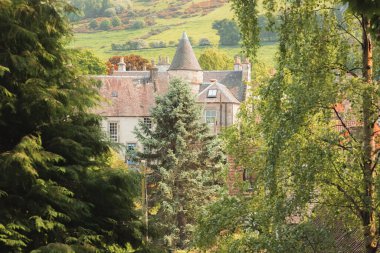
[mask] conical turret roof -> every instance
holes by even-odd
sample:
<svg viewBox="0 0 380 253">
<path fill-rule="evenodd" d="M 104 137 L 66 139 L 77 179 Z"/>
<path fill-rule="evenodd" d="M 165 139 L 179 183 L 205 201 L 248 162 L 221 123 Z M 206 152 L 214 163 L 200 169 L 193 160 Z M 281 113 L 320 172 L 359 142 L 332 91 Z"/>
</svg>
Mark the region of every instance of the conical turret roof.
<svg viewBox="0 0 380 253">
<path fill-rule="evenodd" d="M 169 70 L 189 70 L 198 71 L 202 70 L 196 57 L 187 35 L 184 31 L 181 39 L 180 39 L 175 55 L 169 68 Z"/>
</svg>

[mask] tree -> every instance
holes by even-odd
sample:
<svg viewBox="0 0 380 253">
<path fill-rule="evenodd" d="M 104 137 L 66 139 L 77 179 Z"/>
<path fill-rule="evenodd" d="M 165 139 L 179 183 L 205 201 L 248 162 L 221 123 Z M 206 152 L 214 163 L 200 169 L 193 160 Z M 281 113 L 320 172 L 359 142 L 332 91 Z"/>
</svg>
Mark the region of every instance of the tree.
<svg viewBox="0 0 380 253">
<path fill-rule="evenodd" d="M 0 152 L 0 252 L 28 252 L 54 248 L 67 249 L 71 248 L 78 252 L 104 251 L 110 252 L 112 248 L 126 249 L 126 245 L 130 244 L 136 249 L 141 246 L 141 224 L 134 206 L 134 200 L 138 193 L 138 178 L 124 168 L 109 165 L 110 148 L 101 131 L 100 118 L 90 112 L 99 99 L 97 82 L 85 76 L 73 66 L 70 52 L 66 50 L 64 42 L 70 34 L 63 10 L 70 10 L 70 6 L 61 1 L 2 1 L 0 5 L 0 28 L 2 32 L 0 54 Z"/>
<path fill-rule="evenodd" d="M 106 64 L 103 62 L 98 58 L 90 51 L 89 50 L 71 49 L 69 51 L 72 63 L 76 69 L 80 70 L 83 75 L 102 75 L 106 74 L 107 71 Z"/>
<path fill-rule="evenodd" d="M 108 17 L 112 17 L 116 16 L 117 13 L 116 12 L 115 8 L 109 8 L 104 11 L 104 16 Z"/>
<path fill-rule="evenodd" d="M 137 21 L 136 21 L 131 25 L 131 29 L 135 29 L 135 30 L 144 28 L 145 26 L 144 22 L 140 20 Z"/>
<path fill-rule="evenodd" d="M 111 27 L 111 23 L 109 19 L 106 19 L 102 21 L 101 22 L 99 26 L 100 29 L 103 30 L 109 30 Z"/>
<path fill-rule="evenodd" d="M 357 5 L 359 1 L 349 1 L 349 6 L 339 5 L 334 1 L 314 1 L 305 2 L 292 1 L 267 1 L 267 7 L 271 13 L 278 13 L 282 21 L 278 28 L 280 42 L 277 73 L 271 81 L 261 87 L 259 96 L 262 100 L 257 107 L 260 113 L 261 123 L 261 134 L 264 138 L 265 163 L 254 168 L 264 182 L 263 190 L 268 192 L 268 203 L 275 203 L 275 207 L 281 210 L 271 222 L 272 226 L 286 225 L 286 221 L 297 213 L 302 224 L 303 218 L 308 219 L 311 208 L 316 213 L 320 210 L 324 210 L 324 217 L 329 217 L 331 223 L 343 222 L 344 226 L 361 228 L 366 253 L 378 252 L 379 236 L 378 175 L 378 159 L 379 153 L 377 127 L 379 94 L 377 90 L 378 83 L 372 75 L 378 68 L 374 63 L 374 52 L 377 42 L 372 39 L 371 31 L 373 16 L 380 14 L 376 1 L 369 1 L 374 6 Z M 256 19 L 251 20 L 244 15 L 244 7 L 254 8 L 255 2 L 235 0 L 233 4 L 243 32 L 243 43 L 247 52 L 254 53 L 255 47 L 251 48 L 252 43 L 257 45 L 257 34 L 243 28 L 256 27 Z M 286 3 L 286 11 L 279 8 Z"/>
<path fill-rule="evenodd" d="M 227 55 L 224 52 L 214 48 L 210 48 L 206 50 L 200 55 L 199 59 L 199 63 L 201 66 L 203 70 L 223 70 L 232 69 L 233 67 L 233 60 Z"/>
<path fill-rule="evenodd" d="M 207 38 L 201 38 L 199 41 L 198 45 L 203 47 L 204 46 L 212 46 L 212 45 L 209 39 Z"/>
<path fill-rule="evenodd" d="M 225 19 L 221 20 L 218 20 L 214 21 L 212 27 L 213 29 L 217 30 L 217 33 L 220 37 L 220 42 L 219 40 L 220 45 L 227 46 L 233 46 L 238 45 L 238 44 L 240 40 L 240 33 L 239 28 L 235 22 L 232 20 Z"/>
<path fill-rule="evenodd" d="M 98 23 L 96 19 L 94 19 L 89 23 L 89 27 L 92 29 L 94 29 L 98 28 Z"/>
<path fill-rule="evenodd" d="M 112 18 L 112 26 L 115 27 L 120 26 L 121 25 L 121 21 L 119 17 L 115 16 L 117 17 Z"/>
<path fill-rule="evenodd" d="M 169 90 L 167 94 L 156 99 L 156 106 L 151 110 L 152 116 L 153 129 L 141 122 L 138 129 L 136 129 L 136 135 L 145 149 L 138 157 L 147 160 L 148 166 L 152 172 L 148 177 L 149 185 L 148 195 L 151 202 L 149 206 L 153 206 L 158 209 L 157 214 L 150 216 L 153 225 L 150 226 L 159 236 L 155 244 L 164 247 L 183 248 L 189 244 L 195 219 L 197 213 L 205 203 L 212 201 L 219 188 L 219 180 L 218 176 L 223 166 L 223 154 L 220 149 L 220 144 L 216 138 L 210 134 L 208 127 L 200 121 L 200 111 L 191 92 L 189 84 L 179 79 L 175 79 L 170 82 Z"/>
<path fill-rule="evenodd" d="M 140 56 L 131 54 L 132 55 L 118 56 L 114 56 L 108 59 L 107 65 L 109 66 L 108 69 L 108 73 L 112 73 L 112 70 L 117 70 L 117 65 L 120 61 L 120 57 L 124 57 L 124 62 L 126 63 L 127 67 L 128 70 L 132 70 L 134 69 L 139 70 L 143 70 L 145 65 L 145 69 L 150 69 L 151 66 L 148 60 Z"/>
</svg>

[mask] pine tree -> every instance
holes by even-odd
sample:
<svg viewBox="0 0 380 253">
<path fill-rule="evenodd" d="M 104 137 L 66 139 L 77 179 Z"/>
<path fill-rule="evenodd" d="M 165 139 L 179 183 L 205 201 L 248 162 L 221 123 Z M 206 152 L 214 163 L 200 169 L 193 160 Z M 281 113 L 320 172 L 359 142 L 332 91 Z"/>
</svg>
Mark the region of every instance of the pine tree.
<svg viewBox="0 0 380 253">
<path fill-rule="evenodd" d="M 209 129 L 200 119 L 200 109 L 191 93 L 189 84 L 179 79 L 175 79 L 170 82 L 170 86 L 167 94 L 156 99 L 156 106 L 152 110 L 152 120 L 154 127 L 150 128 L 142 122 L 135 131 L 145 151 L 139 154 L 140 158 L 147 160 L 148 167 L 152 170 L 148 178 L 150 206 L 158 208 L 158 212 L 150 218 L 155 230 L 160 236 L 156 243 L 163 246 L 183 248 L 188 245 L 195 220 L 195 216 L 200 207 L 213 200 L 219 188 L 219 174 L 223 165 L 224 157 L 217 139 L 209 133 Z"/>
<path fill-rule="evenodd" d="M 90 113 L 91 106 L 96 105 L 99 98 L 97 91 L 97 82 L 81 75 L 71 63 L 70 54 L 64 47 L 70 32 L 63 12 L 72 8 L 64 1 L 34 1 L 20 0 L 14 1 L 0 0 L 0 162 L 0 252 L 28 252 L 45 246 L 49 248 L 82 248 L 81 252 L 106 251 L 113 247 L 126 248 L 126 244 L 130 243 L 136 248 L 141 245 L 141 235 L 138 216 L 134 209 L 133 200 L 138 193 L 137 182 L 135 177 L 122 168 L 113 168 L 109 165 L 110 149 L 108 143 L 102 137 L 99 117 Z"/>
</svg>

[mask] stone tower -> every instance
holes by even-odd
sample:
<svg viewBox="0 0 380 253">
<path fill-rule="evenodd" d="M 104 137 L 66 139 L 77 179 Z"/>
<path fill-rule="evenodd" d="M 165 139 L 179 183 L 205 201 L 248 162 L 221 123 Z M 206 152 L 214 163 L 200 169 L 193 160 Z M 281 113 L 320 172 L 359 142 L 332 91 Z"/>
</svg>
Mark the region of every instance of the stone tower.
<svg viewBox="0 0 380 253">
<path fill-rule="evenodd" d="M 188 81 L 191 85 L 193 93 L 197 94 L 199 91 L 199 84 L 203 82 L 203 72 L 195 55 L 187 35 L 184 31 L 182 37 L 180 40 L 174 57 L 170 66 L 168 70 L 169 76 L 171 78 L 177 77 Z"/>
</svg>

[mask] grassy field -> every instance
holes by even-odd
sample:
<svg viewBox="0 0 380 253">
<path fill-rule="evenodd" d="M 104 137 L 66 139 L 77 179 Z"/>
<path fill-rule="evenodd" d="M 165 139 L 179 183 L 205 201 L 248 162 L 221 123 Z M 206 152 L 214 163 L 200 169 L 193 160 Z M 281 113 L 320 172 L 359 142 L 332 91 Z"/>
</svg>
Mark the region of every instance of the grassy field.
<svg viewBox="0 0 380 253">
<path fill-rule="evenodd" d="M 156 25 L 152 27 L 146 27 L 142 29 L 136 30 L 101 31 L 94 33 L 75 33 L 72 41 L 69 46 L 75 48 L 83 48 L 91 50 L 101 59 L 105 60 L 115 55 L 137 54 L 149 59 L 156 59 L 160 56 L 168 56 L 172 58 L 175 52 L 175 47 L 171 47 L 158 49 L 150 49 L 123 51 L 111 51 L 111 43 L 122 44 L 129 40 L 136 39 L 150 32 L 151 30 L 166 26 L 170 26 L 170 29 L 146 39 L 147 43 L 154 41 L 163 41 L 167 43 L 171 41 L 177 42 L 183 31 L 187 32 L 188 36 L 192 38 L 196 45 L 201 38 L 207 38 L 211 41 L 213 45 L 217 45 L 220 37 L 216 34 L 216 30 L 212 29 L 212 23 L 216 20 L 220 20 L 224 18 L 233 19 L 233 13 L 230 4 L 226 4 L 203 16 L 199 16 L 188 18 L 178 18 L 162 19 L 156 18 Z M 266 64 L 273 65 L 273 58 L 275 54 L 276 44 L 270 43 L 265 43 L 260 49 L 258 55 L 258 61 L 265 62 Z M 159 1 L 152 4 L 144 4 L 140 2 L 134 2 L 133 8 L 137 9 L 148 8 L 153 9 L 158 11 L 167 7 L 169 1 Z M 232 57 L 240 53 L 241 49 L 237 47 L 219 48 Z M 194 50 L 198 57 L 205 48 L 197 47 L 195 44 Z M 200 2 L 202 0 L 195 0 L 194 3 Z"/>
</svg>

